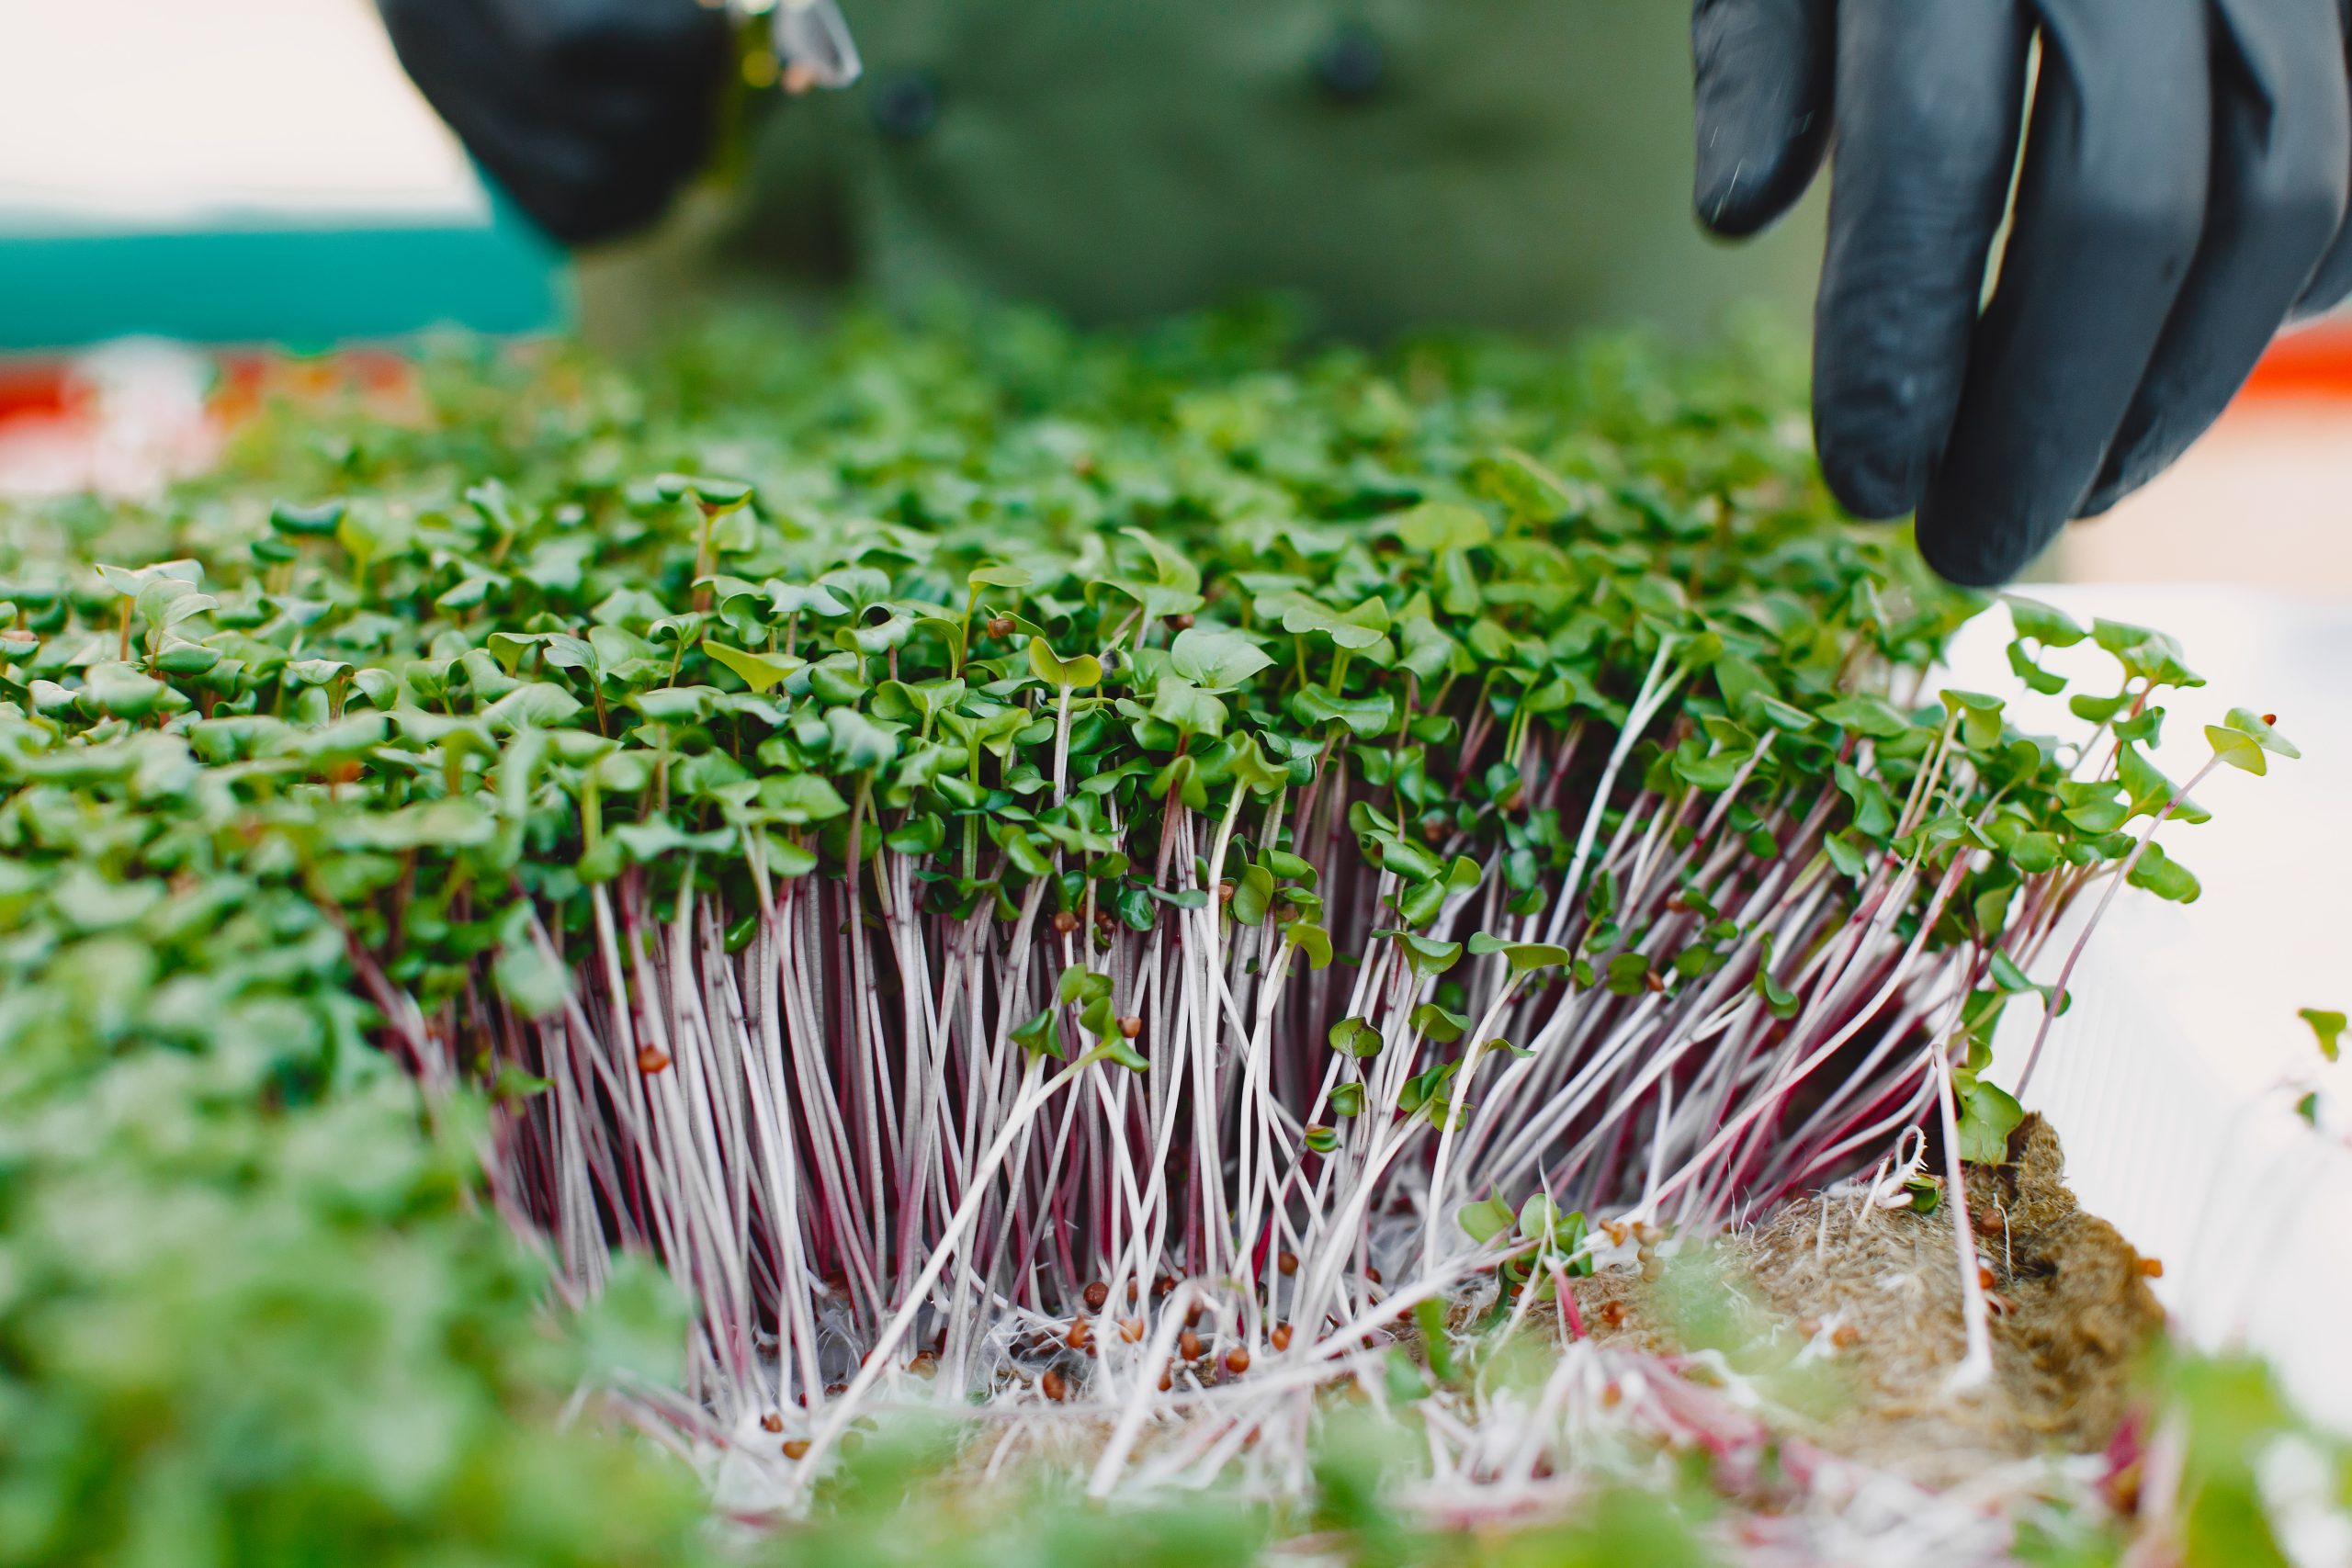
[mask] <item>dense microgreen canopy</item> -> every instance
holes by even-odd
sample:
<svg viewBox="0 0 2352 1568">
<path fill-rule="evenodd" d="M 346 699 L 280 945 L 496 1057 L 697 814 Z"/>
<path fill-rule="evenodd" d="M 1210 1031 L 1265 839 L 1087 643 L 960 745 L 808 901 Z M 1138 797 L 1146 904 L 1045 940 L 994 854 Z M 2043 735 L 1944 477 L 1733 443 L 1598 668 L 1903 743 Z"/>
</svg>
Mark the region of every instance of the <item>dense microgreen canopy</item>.
<svg viewBox="0 0 2352 1568">
<path fill-rule="evenodd" d="M 1963 1157 L 1997 1160 L 2019 1108 L 1981 1076 L 2009 998 L 2067 999 L 2028 974 L 2070 901 L 2102 877 L 2189 899 L 2198 885 L 2147 833 L 2203 814 L 2149 761 L 2162 689 L 2197 682 L 2164 636 L 2012 599 L 2012 669 L 2053 694 L 2041 650 L 2092 640 L 2112 664 L 2064 739 L 2019 732 L 2001 697 L 1930 684 L 1944 640 L 1984 602 L 1933 581 L 1901 536 L 1834 521 L 1766 360 L 1675 367 L 1623 343 L 1557 357 L 1481 342 L 1308 352 L 1234 320 L 1114 342 L 1010 315 L 925 332 L 857 319 L 825 335 L 717 331 L 634 379 L 563 351 L 429 364 L 403 418 L 287 413 L 250 430 L 221 472 L 153 507 L 76 501 L 10 517 L 0 567 L 0 1106 L 32 1193 L 79 1169 L 40 1117 L 197 1077 L 300 1118 L 376 1104 L 386 1055 L 424 1080 L 435 1118 L 473 1116 L 492 1206 L 544 1236 L 565 1300 L 607 1296 L 633 1257 L 659 1258 L 695 1303 L 683 1394 L 638 1373 L 642 1411 L 696 1445 L 741 1443 L 785 1506 L 803 1502 L 876 1383 L 920 1361 L 954 1389 L 1017 1399 L 1151 1398 L 1138 1357 L 1177 1278 L 1216 1307 L 1187 1388 L 1291 1355 L 1343 1369 L 1401 1323 L 1379 1273 L 1442 1292 L 1506 1248 L 1509 1279 L 1551 1292 L 1612 1245 L 1587 1211 L 1703 1232 L 1745 1205 L 1871 1164 L 1931 1111 L 1945 1059 Z M 0 1299 L 11 1398 L 41 1402 L 74 1377 L 20 1348 L 81 1281 L 18 1269 Z M 2255 772 L 2292 749 L 2244 711 L 2211 732 L 2218 759 Z M 1068 1324 L 1134 1302 L 1137 1332 Z"/>
</svg>

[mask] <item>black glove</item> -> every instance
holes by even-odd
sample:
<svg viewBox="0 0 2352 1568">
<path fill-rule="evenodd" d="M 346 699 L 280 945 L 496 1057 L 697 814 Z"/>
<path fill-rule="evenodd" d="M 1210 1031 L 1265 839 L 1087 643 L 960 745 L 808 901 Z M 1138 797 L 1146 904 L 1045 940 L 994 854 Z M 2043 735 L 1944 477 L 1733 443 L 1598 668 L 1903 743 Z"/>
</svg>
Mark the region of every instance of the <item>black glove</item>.
<svg viewBox="0 0 2352 1568">
<path fill-rule="evenodd" d="M 577 245 L 612 238 L 651 222 L 702 164 L 710 148 L 720 87 L 731 58 L 728 17 L 694 0 L 378 0 L 401 62 L 438 111 L 515 201 L 559 240 Z"/>
<path fill-rule="evenodd" d="M 1824 475 L 1842 503 L 1866 518 L 1917 513 L 1919 547 L 1937 570 L 1962 583 L 1995 585 L 2021 570 L 2071 517 L 2100 513 L 2172 462 L 2219 414 L 2285 320 L 2334 303 L 2352 288 L 2352 240 L 2343 225 L 2352 166 L 2344 0 L 1695 0 L 1698 213 L 1718 233 L 1742 237 L 1773 220 L 1804 192 L 1834 137 L 1830 230 L 1815 322 L 1814 423 Z M 1991 301 L 1979 312 L 1988 254 L 2007 207 L 2027 87 L 2029 44 L 2042 45 L 2010 233 Z"/>
</svg>

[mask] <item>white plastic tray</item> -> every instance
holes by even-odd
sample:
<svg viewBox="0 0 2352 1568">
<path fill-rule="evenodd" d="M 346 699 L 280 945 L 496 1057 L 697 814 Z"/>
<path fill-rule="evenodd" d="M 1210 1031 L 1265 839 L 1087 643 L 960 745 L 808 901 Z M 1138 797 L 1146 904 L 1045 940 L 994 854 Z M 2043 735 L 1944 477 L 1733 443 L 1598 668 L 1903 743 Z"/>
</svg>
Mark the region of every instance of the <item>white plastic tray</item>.
<svg viewBox="0 0 2352 1568">
<path fill-rule="evenodd" d="M 2157 765 L 2183 782 L 2211 756 L 2202 728 L 2236 705 L 2271 712 L 2305 755 L 2259 779 L 2223 768 L 2196 791 L 2214 820 L 2202 826 L 2166 824 L 2161 840 L 2204 884 L 2199 901 L 2178 907 L 2127 888 L 2101 924 L 2074 976 L 2075 1006 L 2056 1022 L 2024 1102 L 2050 1117 L 2066 1143 L 2070 1180 L 2083 1201 L 2165 1266 L 2155 1288 L 2187 1338 L 2206 1348 L 2243 1345 L 2271 1360 L 2290 1395 L 2316 1420 L 2352 1432 L 2352 1066 L 2325 1066 L 2299 1007 L 2352 1010 L 2352 605 L 2299 601 L 2243 588 L 2090 584 L 2024 589 L 2087 623 L 2098 615 L 2173 633 L 2207 686 L 2169 695 Z M 1952 684 L 2008 694 L 2028 728 L 2080 731 L 2056 700 L 2023 692 L 2005 663 L 2006 617 L 1996 613 L 1967 630 L 1954 651 Z M 2041 1018 L 2037 1009 L 2013 1007 L 1996 1043 L 1995 1077 L 2013 1083 Z M 2090 671 L 2102 657 L 2086 647 L 2044 661 L 2064 671 Z M 2316 1131 L 2296 1114 L 2296 1100 L 2314 1088 L 2321 1098 Z M 2033 978 L 2053 981 L 2065 944 L 2054 942 Z"/>
</svg>

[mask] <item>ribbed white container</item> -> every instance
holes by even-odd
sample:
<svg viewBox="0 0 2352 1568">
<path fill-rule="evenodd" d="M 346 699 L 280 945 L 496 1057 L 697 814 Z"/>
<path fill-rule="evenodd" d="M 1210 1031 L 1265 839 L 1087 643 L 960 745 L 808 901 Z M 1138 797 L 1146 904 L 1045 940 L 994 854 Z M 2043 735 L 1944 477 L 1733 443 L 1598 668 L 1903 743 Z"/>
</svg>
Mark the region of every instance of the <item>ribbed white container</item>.
<svg viewBox="0 0 2352 1568">
<path fill-rule="evenodd" d="M 2269 1359 L 2291 1396 L 2316 1420 L 2352 1432 L 2352 1067 L 2325 1066 L 2299 1007 L 2352 1010 L 2352 605 L 2300 602 L 2243 589 L 2071 584 L 2026 590 L 2087 624 L 2095 615 L 2156 627 L 2175 635 L 2207 686 L 2169 695 L 2157 765 L 2182 783 L 2211 756 L 2202 728 L 2239 705 L 2271 713 L 2305 755 L 2259 779 L 2222 768 L 2196 791 L 2211 824 L 2166 824 L 2159 840 L 2202 881 L 2204 895 L 2184 907 L 2125 888 L 2092 938 L 2072 982 L 2075 1004 L 2057 1021 L 2023 1100 L 2050 1118 L 2066 1144 L 2069 1179 L 2083 1202 L 2165 1265 L 2155 1288 L 2186 1338 L 2207 1348 L 2243 1345 Z M 2069 735 L 2082 728 L 2055 700 L 2023 692 L 2002 657 L 2009 628 L 1997 613 L 1968 629 L 1954 651 L 1951 685 L 2007 694 L 2025 727 Z M 2013 1085 L 2041 1020 L 2038 1009 L 2013 1007 L 1996 1040 L 1993 1077 Z M 2045 666 L 2109 682 L 2113 664 L 2087 647 L 2051 656 Z M 2064 932 L 2034 967 L 2034 980 L 2053 982 L 2073 936 Z M 2314 1089 L 2321 1099 L 2317 1130 L 2296 1114 L 2296 1101 Z"/>
</svg>

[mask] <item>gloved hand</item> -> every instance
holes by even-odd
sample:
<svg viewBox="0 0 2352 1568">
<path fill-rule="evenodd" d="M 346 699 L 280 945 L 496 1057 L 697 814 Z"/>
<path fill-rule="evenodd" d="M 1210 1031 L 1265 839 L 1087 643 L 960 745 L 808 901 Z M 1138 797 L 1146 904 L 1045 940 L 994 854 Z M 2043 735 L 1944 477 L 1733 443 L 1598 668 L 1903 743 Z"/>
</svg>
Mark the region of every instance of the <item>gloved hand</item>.
<svg viewBox="0 0 2352 1568">
<path fill-rule="evenodd" d="M 612 238 L 650 222 L 701 165 L 710 148 L 720 86 L 731 58 L 728 17 L 694 0 L 378 0 L 401 62 L 441 115 L 519 205 L 558 239 L 575 245 Z"/>
<path fill-rule="evenodd" d="M 1814 327 L 1814 421 L 1823 471 L 1838 500 L 1863 517 L 1917 513 L 1920 549 L 1939 572 L 1964 584 L 1995 585 L 2020 570 L 2071 517 L 2099 513 L 2172 462 L 2218 415 L 2284 321 L 2333 304 L 2352 288 L 2352 240 L 2344 224 L 2352 159 L 2344 0 L 1694 0 L 1698 206 L 1702 221 L 1727 237 L 1754 233 L 1798 198 L 1834 141 L 1829 234 Z M 1980 312 L 1987 258 L 2008 202 L 2036 31 L 2041 49 L 2011 223 L 1996 288 Z"/>
</svg>

